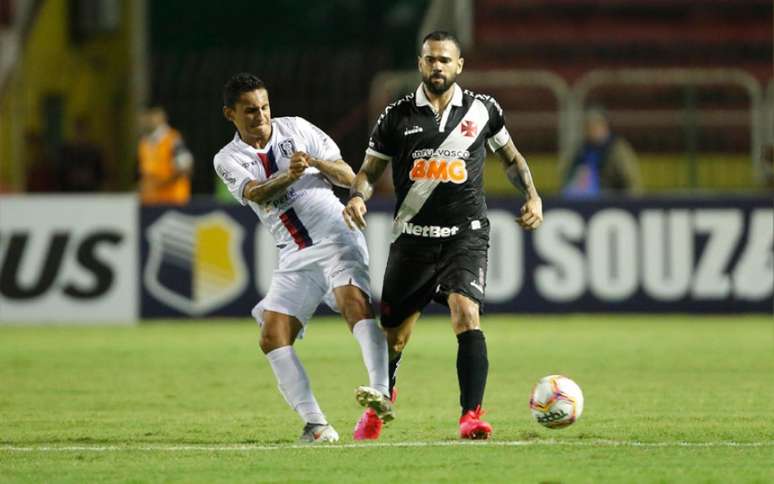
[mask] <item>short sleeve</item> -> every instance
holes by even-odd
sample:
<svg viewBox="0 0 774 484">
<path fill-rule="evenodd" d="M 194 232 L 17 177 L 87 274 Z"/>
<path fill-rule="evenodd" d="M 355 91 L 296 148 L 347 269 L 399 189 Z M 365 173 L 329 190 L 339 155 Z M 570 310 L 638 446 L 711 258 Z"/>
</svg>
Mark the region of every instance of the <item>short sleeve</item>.
<svg viewBox="0 0 774 484">
<path fill-rule="evenodd" d="M 214 157 L 214 165 L 216 173 L 232 195 L 241 205 L 246 205 L 247 203 L 243 196 L 244 187 L 248 182 L 256 179 L 256 177 L 246 169 L 232 156 L 220 153 Z"/>
<path fill-rule="evenodd" d="M 494 98 L 490 97 L 487 103 L 487 108 L 489 112 L 489 121 L 487 126 L 488 130 L 487 137 L 487 143 L 491 151 L 494 152 L 506 145 L 511 138 L 506 128 L 503 110 Z"/>
<path fill-rule="evenodd" d="M 394 108 L 395 104 L 390 104 L 377 120 L 371 134 L 366 154 L 390 161 L 397 152 L 394 133 L 394 124 L 395 112 Z"/>
<path fill-rule="evenodd" d="M 332 161 L 343 159 L 339 148 L 332 138 L 319 128 L 305 119 L 299 117 L 297 120 L 306 144 L 308 154 L 319 160 Z"/>
</svg>

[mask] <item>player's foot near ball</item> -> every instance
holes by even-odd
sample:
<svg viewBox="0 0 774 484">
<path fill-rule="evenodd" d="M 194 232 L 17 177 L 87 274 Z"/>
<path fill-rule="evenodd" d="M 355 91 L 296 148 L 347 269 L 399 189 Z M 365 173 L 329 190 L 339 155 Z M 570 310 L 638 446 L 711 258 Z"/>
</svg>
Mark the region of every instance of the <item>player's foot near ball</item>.
<svg viewBox="0 0 774 484">
<path fill-rule="evenodd" d="M 479 406 L 474 410 L 470 410 L 460 417 L 459 425 L 460 438 L 465 439 L 479 440 L 488 439 L 492 433 L 492 427 L 488 422 L 481 420 L 481 416 L 483 416 L 484 412 Z"/>
<path fill-rule="evenodd" d="M 375 389 L 367 386 L 361 386 L 356 389 L 355 393 L 357 402 L 362 406 L 372 409 L 375 413 L 383 422 L 389 422 L 395 418 L 395 412 L 393 406 L 393 400 Z"/>
<path fill-rule="evenodd" d="M 335 429 L 331 425 L 327 424 L 307 423 L 304 428 L 299 441 L 303 443 L 331 443 L 339 441 L 339 436 Z"/>
</svg>

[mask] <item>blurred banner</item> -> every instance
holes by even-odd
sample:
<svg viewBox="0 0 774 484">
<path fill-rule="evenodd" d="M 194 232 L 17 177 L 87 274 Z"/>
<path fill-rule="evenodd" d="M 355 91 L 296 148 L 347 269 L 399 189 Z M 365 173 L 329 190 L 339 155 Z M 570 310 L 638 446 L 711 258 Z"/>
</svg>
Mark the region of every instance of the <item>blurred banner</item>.
<svg viewBox="0 0 774 484">
<path fill-rule="evenodd" d="M 135 195 L 53 196 L 0 196 L 0 322 L 28 323 L 57 322 L 131 323 L 136 321 L 138 316 L 137 272 L 138 262 L 137 248 L 138 206 Z"/>
<path fill-rule="evenodd" d="M 572 312 L 771 312 L 774 281 L 774 211 L 771 200 L 762 197 L 736 198 L 689 198 L 583 201 L 545 200 L 545 223 L 535 234 L 523 233 L 514 220 L 520 204 L 514 200 L 490 200 L 491 242 L 486 304 L 486 312 L 532 312 L 549 313 Z M 149 318 L 184 316 L 232 316 L 249 318 L 250 310 L 268 290 L 277 255 L 272 238 L 248 208 L 199 202 L 184 208 L 143 207 L 141 211 L 141 317 Z M 370 202 L 367 235 L 371 259 L 371 275 L 375 298 L 379 297 L 387 257 L 392 203 Z M 427 312 L 445 312 L 441 306 L 430 305 Z"/>
</svg>

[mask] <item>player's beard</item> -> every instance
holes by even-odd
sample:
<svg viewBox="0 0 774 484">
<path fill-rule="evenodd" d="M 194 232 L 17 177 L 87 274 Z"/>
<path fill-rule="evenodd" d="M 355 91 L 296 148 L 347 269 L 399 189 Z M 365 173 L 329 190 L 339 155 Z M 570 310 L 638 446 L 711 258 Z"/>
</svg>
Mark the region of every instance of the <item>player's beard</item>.
<svg viewBox="0 0 774 484">
<path fill-rule="evenodd" d="M 434 77 L 443 79 L 443 82 L 438 84 L 432 82 L 434 78 L 433 75 L 427 77 L 423 77 L 423 82 L 427 90 L 431 93 L 437 95 L 441 95 L 447 91 L 456 81 L 456 75 L 453 74 L 448 77 L 444 76 L 440 76 Z"/>
</svg>

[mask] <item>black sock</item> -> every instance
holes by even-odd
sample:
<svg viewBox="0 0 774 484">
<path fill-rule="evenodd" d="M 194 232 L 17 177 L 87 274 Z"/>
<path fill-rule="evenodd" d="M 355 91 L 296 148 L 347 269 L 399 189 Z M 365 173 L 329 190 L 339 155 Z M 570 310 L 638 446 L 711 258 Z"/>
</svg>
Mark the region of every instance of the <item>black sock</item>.
<svg viewBox="0 0 774 484">
<path fill-rule="evenodd" d="M 389 384 L 389 396 L 392 397 L 393 390 L 395 386 L 396 382 L 396 375 L 402 356 L 402 352 L 398 352 L 392 356 L 389 362 L 388 370 Z"/>
<path fill-rule="evenodd" d="M 458 343 L 457 368 L 460 391 L 460 402 L 463 416 L 468 410 L 473 410 L 482 403 L 488 372 L 488 363 L 486 342 L 483 331 L 477 329 L 466 331 L 457 335 Z"/>
</svg>

